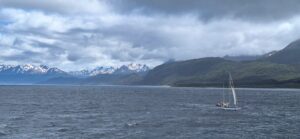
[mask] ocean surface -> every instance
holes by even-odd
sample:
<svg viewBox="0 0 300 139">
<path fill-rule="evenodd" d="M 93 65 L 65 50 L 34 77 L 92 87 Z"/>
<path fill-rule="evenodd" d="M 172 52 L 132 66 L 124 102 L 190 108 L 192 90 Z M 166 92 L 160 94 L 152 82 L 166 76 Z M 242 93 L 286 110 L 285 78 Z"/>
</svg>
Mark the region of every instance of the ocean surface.
<svg viewBox="0 0 300 139">
<path fill-rule="evenodd" d="M 237 89 L 238 103 L 242 108 L 240 111 L 226 111 L 216 108 L 215 104 L 222 99 L 222 89 L 196 88 L 147 87 L 109 86 L 0 86 L 0 138 L 6 139 L 203 139 L 253 139 L 257 138 L 266 139 L 272 138 L 279 139 L 293 139 L 300 138 L 300 90 L 286 89 Z"/>
</svg>

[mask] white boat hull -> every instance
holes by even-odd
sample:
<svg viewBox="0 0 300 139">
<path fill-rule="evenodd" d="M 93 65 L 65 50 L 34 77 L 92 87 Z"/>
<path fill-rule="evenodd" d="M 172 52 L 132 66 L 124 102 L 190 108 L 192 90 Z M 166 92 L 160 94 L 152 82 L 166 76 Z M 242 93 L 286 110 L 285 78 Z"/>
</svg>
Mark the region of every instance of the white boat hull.
<svg viewBox="0 0 300 139">
<path fill-rule="evenodd" d="M 239 107 L 221 107 L 221 109 L 225 110 L 236 111 L 242 109 Z"/>
</svg>

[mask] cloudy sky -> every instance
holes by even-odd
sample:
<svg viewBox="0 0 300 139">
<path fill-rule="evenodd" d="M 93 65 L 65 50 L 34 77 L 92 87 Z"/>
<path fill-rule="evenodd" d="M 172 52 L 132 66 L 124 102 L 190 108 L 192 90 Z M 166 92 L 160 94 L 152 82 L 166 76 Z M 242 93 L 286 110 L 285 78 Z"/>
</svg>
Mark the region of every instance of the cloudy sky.
<svg viewBox="0 0 300 139">
<path fill-rule="evenodd" d="M 131 63 L 143 63 L 154 66 L 170 59 L 181 60 L 213 56 L 235 55 L 256 55 L 283 48 L 289 43 L 300 38 L 300 0 L 177 0 L 0 0 L 0 64 L 44 64 L 61 68 L 65 70 L 75 70 L 103 65 L 108 66 L 116 66 Z"/>
</svg>

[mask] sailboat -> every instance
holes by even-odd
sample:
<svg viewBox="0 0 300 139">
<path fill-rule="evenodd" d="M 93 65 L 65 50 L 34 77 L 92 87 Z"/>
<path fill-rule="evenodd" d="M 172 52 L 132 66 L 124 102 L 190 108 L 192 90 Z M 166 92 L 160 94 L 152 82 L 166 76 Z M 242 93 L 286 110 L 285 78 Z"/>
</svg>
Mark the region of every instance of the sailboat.
<svg viewBox="0 0 300 139">
<path fill-rule="evenodd" d="M 232 92 L 233 100 L 233 105 L 234 106 L 230 105 L 230 102 L 226 102 L 225 100 L 224 93 L 223 91 L 223 100 L 215 105 L 218 107 L 219 107 L 224 110 L 239 110 L 242 108 L 238 107 L 237 103 L 237 99 L 236 92 L 234 86 L 232 77 L 230 73 L 229 74 L 229 87 L 231 94 Z"/>
</svg>

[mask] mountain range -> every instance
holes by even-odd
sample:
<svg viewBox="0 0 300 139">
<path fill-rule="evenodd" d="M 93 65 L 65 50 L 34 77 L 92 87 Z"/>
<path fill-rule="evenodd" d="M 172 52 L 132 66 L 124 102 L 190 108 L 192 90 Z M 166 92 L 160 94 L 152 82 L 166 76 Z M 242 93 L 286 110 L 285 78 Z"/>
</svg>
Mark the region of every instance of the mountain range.
<svg viewBox="0 0 300 139">
<path fill-rule="evenodd" d="M 120 66 L 121 67 L 106 67 L 102 66 L 91 70 L 84 70 L 67 72 L 57 68 L 53 67 L 49 67 L 45 65 L 33 65 L 29 64 L 21 65 L 0 65 L 0 84 L 26 84 L 45 83 L 49 83 L 54 84 L 62 82 L 58 80 L 64 80 L 65 83 L 71 83 L 69 84 L 77 83 L 81 80 L 85 79 L 84 83 L 88 83 L 88 81 L 91 81 L 90 78 L 96 78 L 100 76 L 114 77 L 114 78 L 118 77 L 122 75 L 122 77 L 126 75 L 127 76 L 132 74 L 143 75 L 151 69 L 147 65 L 137 64 L 132 64 Z"/>
<path fill-rule="evenodd" d="M 37 66 L 26 64 L 28 65 L 0 65 L 0 84 L 17 84 L 21 83 L 32 84 L 36 83 L 43 84 L 106 84 L 113 85 L 117 84 L 136 85 L 158 85 L 181 86 L 212 87 L 220 87 L 227 83 L 228 77 L 228 73 L 231 73 L 237 86 L 240 87 L 300 87 L 300 40 L 296 40 L 285 47 L 284 49 L 257 56 L 237 56 L 211 57 L 180 61 L 171 60 L 152 69 L 145 65 L 141 64 L 131 64 L 118 67 L 100 66 L 90 70 L 83 70 L 68 72 L 55 68 L 42 65 Z"/>
<path fill-rule="evenodd" d="M 107 66 L 103 66 L 97 67 L 91 70 L 86 69 L 78 71 L 72 71 L 68 73 L 76 77 L 87 77 L 99 75 L 108 74 L 123 74 L 140 73 L 144 73 L 150 70 L 150 68 L 146 65 L 142 64 L 138 64 L 133 63 L 126 65 L 123 65 L 119 67 Z"/>
<path fill-rule="evenodd" d="M 68 76 L 68 73 L 61 70 L 57 68 L 51 68 L 47 66 L 43 65 L 36 66 L 34 65 L 27 64 L 25 65 L 0 65 L 0 83 L 3 84 L 29 84 L 38 82 L 56 77 L 63 77 Z"/>
<path fill-rule="evenodd" d="M 72 76 L 67 77 L 61 76 L 63 77 L 59 77 L 53 78 L 39 83 L 42 84 L 93 84 L 97 85 L 101 84 L 102 85 L 129 85 L 138 84 L 148 72 L 150 69 L 147 65 L 141 64 L 132 64 L 134 63 L 127 65 L 123 65 L 119 67 L 103 67 L 105 66 L 98 67 L 94 68 L 96 69 L 89 70 L 73 71 L 68 73 Z"/>
</svg>

